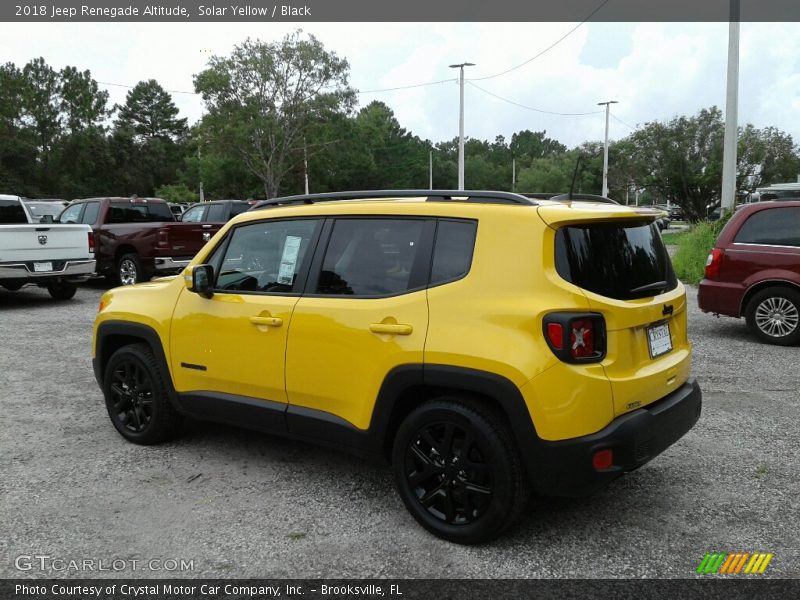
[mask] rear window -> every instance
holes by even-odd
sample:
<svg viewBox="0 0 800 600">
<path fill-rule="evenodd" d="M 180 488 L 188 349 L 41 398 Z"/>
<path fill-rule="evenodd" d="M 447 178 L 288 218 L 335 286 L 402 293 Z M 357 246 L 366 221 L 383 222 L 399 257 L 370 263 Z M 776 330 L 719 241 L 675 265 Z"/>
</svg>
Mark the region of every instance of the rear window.
<svg viewBox="0 0 800 600">
<path fill-rule="evenodd" d="M 111 203 L 107 223 L 114 223 L 157 222 L 166 221 L 174 221 L 174 217 L 167 204 L 157 203 Z"/>
<path fill-rule="evenodd" d="M 608 297 L 623 300 L 650 297 L 674 289 L 677 283 L 666 249 L 655 224 L 644 222 L 629 223 L 610 223 L 577 225 L 560 228 L 556 234 L 556 269 L 562 278 L 586 290 Z"/>
<path fill-rule="evenodd" d="M 0 200 L 0 224 L 17 224 L 28 223 L 27 217 L 21 204 L 18 200 Z"/>
<path fill-rule="evenodd" d="M 735 238 L 734 243 L 791 246 L 800 246 L 800 207 L 776 207 L 753 213 L 742 226 Z"/>
</svg>

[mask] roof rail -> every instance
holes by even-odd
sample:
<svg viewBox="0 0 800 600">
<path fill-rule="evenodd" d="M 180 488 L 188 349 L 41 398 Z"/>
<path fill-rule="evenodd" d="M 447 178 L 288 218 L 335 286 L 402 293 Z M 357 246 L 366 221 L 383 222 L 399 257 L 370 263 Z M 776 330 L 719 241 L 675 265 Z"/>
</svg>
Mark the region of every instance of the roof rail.
<svg viewBox="0 0 800 600">
<path fill-rule="evenodd" d="M 425 197 L 426 201 L 443 202 L 453 201 L 495 204 L 536 205 L 534 201 L 522 195 L 503 191 L 443 190 L 366 190 L 362 191 L 336 192 L 282 197 L 259 201 L 249 210 L 256 210 L 281 206 L 344 200 L 368 200 L 386 198 L 402 198 Z"/>
</svg>

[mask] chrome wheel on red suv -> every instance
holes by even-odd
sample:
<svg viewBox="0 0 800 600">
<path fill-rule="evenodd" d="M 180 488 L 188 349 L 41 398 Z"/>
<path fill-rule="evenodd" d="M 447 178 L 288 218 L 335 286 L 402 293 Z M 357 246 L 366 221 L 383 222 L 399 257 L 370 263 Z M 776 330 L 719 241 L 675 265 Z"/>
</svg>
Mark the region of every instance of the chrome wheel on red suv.
<svg viewBox="0 0 800 600">
<path fill-rule="evenodd" d="M 770 287 L 756 293 L 749 302 L 746 311 L 747 324 L 760 339 L 768 343 L 780 345 L 792 345 L 800 342 L 800 292 L 787 287 Z"/>
</svg>

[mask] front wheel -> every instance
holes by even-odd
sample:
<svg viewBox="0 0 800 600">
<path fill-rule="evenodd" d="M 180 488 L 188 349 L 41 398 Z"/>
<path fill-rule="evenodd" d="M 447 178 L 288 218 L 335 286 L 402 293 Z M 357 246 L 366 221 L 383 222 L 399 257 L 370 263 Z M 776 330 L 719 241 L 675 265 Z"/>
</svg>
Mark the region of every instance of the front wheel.
<svg viewBox="0 0 800 600">
<path fill-rule="evenodd" d="M 68 300 L 75 296 L 77 288 L 75 284 L 68 281 L 55 281 L 57 282 L 52 282 L 47 285 L 47 289 L 52 298 L 58 300 Z"/>
<path fill-rule="evenodd" d="M 426 402 L 413 411 L 401 425 L 395 437 L 392 456 L 396 485 L 406 508 L 419 523 L 436 536 L 456 543 L 474 544 L 488 541 L 498 536 L 516 520 L 527 504 L 529 486 L 518 452 L 507 426 L 500 417 L 476 404 L 460 398 L 446 397 Z"/>
<path fill-rule="evenodd" d="M 157 443 L 174 436 L 182 422 L 182 418 L 172 405 L 168 396 L 167 388 L 160 371 L 157 360 L 149 346 L 142 344 L 133 344 L 119 349 L 111 357 L 105 368 L 103 388 L 107 410 L 112 423 L 119 433 L 129 441 L 139 444 L 146 445 Z"/>
<path fill-rule="evenodd" d="M 745 315 L 747 324 L 759 339 L 764 342 L 777 345 L 794 345 L 800 343 L 800 292 L 792 288 L 781 286 L 776 286 L 764 289 L 756 293 L 748 302 Z"/>
</svg>

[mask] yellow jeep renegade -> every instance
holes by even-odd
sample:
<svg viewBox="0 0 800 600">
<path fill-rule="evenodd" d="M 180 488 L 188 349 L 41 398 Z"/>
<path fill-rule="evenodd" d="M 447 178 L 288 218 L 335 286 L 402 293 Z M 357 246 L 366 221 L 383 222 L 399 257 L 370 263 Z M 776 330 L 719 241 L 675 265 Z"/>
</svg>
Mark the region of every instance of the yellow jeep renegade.
<svg viewBox="0 0 800 600">
<path fill-rule="evenodd" d="M 93 365 L 113 425 L 127 441 L 153 444 L 173 436 L 185 415 L 341 447 L 361 454 L 387 457 L 392 462 L 399 494 L 416 521 L 439 537 L 462 543 L 477 543 L 500 535 L 524 510 L 530 492 L 570 496 L 584 495 L 647 462 L 685 434 L 700 417 L 702 393 L 690 374 L 691 346 L 687 338 L 685 289 L 675 276 L 655 222 L 660 213 L 603 202 L 534 200 L 507 192 L 440 191 L 393 191 L 322 194 L 268 200 L 229 222 L 206 245 L 180 276 L 108 291 L 102 298 L 94 327 Z"/>
</svg>

